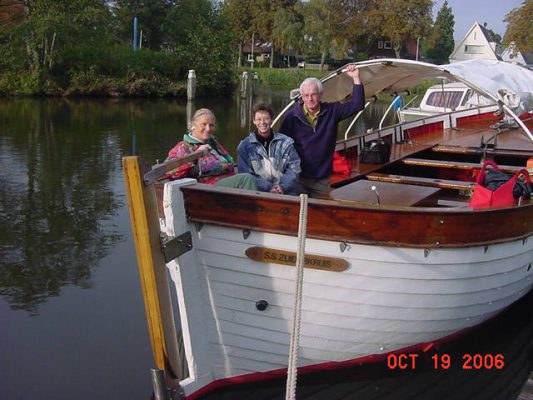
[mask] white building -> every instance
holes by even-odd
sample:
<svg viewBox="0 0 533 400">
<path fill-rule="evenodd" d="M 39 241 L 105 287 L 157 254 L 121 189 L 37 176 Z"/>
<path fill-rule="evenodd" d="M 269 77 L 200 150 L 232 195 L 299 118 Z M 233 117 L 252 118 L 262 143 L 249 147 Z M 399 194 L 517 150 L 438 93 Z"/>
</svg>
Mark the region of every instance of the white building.
<svg viewBox="0 0 533 400">
<path fill-rule="evenodd" d="M 518 50 L 513 42 L 508 45 L 501 54 L 502 60 L 511 63 L 524 66 L 530 69 L 533 69 L 533 53 L 523 53 Z"/>
<path fill-rule="evenodd" d="M 450 63 L 461 61 L 477 59 L 499 60 L 497 44 L 493 42 L 487 30 L 476 21 L 467 33 L 456 45 L 454 50 L 449 58 Z"/>
</svg>

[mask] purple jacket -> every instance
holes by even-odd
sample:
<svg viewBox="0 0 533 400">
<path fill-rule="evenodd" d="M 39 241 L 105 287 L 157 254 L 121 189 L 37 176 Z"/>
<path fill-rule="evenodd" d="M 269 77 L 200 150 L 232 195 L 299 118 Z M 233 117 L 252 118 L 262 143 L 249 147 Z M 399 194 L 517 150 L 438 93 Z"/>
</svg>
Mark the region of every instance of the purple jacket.
<svg viewBox="0 0 533 400">
<path fill-rule="evenodd" d="M 364 108 L 364 89 L 363 84 L 353 86 L 352 96 L 349 102 L 321 103 L 315 129 L 309 122 L 303 112 L 302 105 L 298 105 L 289 111 L 280 126 L 279 131 L 293 139 L 295 143 L 295 148 L 301 159 L 301 176 L 306 178 L 319 179 L 331 176 L 333 157 L 337 135 L 338 123 Z"/>
</svg>

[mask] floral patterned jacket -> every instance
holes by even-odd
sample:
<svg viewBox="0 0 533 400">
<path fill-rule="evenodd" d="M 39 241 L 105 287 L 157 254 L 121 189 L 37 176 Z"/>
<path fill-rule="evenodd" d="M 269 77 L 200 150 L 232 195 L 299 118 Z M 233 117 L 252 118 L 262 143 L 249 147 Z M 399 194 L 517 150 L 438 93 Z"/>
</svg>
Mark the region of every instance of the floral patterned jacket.
<svg viewBox="0 0 533 400">
<path fill-rule="evenodd" d="M 202 183 L 212 184 L 221 179 L 235 174 L 234 168 L 233 159 L 226 149 L 213 137 L 208 143 L 211 147 L 210 151 L 196 161 L 185 164 L 167 173 L 167 176 L 171 179 L 179 179 L 187 177 L 195 178 Z M 176 144 L 169 152 L 166 161 L 185 156 L 194 152 L 202 145 L 207 143 L 202 142 L 187 134 L 185 134 L 182 141 Z"/>
</svg>

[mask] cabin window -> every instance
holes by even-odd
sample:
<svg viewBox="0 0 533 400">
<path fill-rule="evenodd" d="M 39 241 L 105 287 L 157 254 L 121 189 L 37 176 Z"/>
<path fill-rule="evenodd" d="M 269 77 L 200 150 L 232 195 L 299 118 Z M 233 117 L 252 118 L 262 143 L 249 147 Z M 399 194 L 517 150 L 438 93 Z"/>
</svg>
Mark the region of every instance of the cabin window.
<svg viewBox="0 0 533 400">
<path fill-rule="evenodd" d="M 459 91 L 454 91 L 452 92 L 448 91 L 442 92 L 435 92 L 430 94 L 428 98 L 426 103 L 430 106 L 446 108 L 453 109 L 457 107 L 460 103 L 463 92 Z"/>
<path fill-rule="evenodd" d="M 468 90 L 462 101 L 461 106 L 465 106 L 469 98 L 473 95 L 473 91 L 470 89 L 468 89 Z"/>
<path fill-rule="evenodd" d="M 482 54 L 483 52 L 483 46 L 477 45 L 465 45 L 464 50 L 465 53 L 470 54 Z"/>
<path fill-rule="evenodd" d="M 384 45 L 383 41 L 378 41 L 378 49 L 383 49 Z"/>
<path fill-rule="evenodd" d="M 392 49 L 392 42 L 390 41 L 385 41 L 384 44 L 384 48 L 387 49 Z"/>
</svg>

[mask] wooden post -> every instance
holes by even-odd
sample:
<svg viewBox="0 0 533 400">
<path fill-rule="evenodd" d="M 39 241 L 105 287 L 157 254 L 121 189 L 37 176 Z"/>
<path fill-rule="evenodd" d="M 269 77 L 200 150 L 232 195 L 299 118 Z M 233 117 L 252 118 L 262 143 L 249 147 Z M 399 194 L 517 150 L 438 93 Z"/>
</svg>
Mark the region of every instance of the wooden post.
<svg viewBox="0 0 533 400">
<path fill-rule="evenodd" d="M 143 182 L 144 173 L 150 168 L 137 156 L 123 157 L 123 165 L 130 212 L 131 221 L 147 318 L 154 360 L 157 368 L 165 371 L 168 379 L 183 378 L 179 360 L 180 360 L 173 310 L 168 283 L 166 266 L 160 243 L 160 229 L 157 208 L 155 189 L 153 184 L 145 186 Z"/>
<path fill-rule="evenodd" d="M 248 72 L 244 71 L 242 75 L 241 86 L 241 96 L 242 98 L 246 98 L 248 95 Z"/>
<path fill-rule="evenodd" d="M 195 96 L 196 88 L 196 79 L 195 70 L 191 69 L 188 73 L 187 90 L 187 99 L 190 100 L 194 100 Z"/>
</svg>

